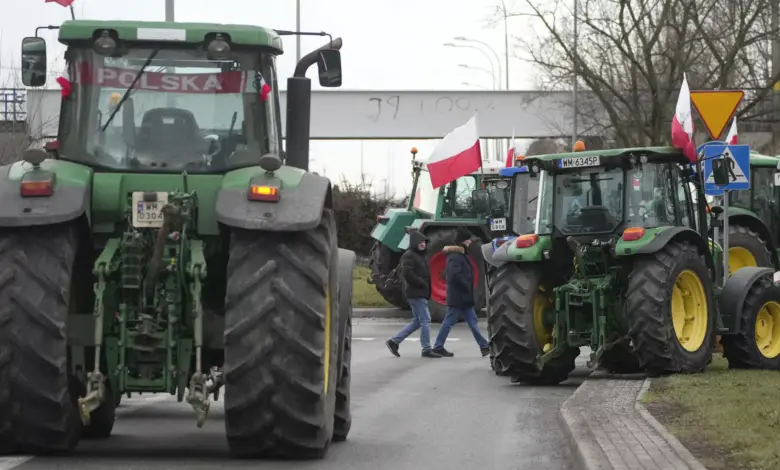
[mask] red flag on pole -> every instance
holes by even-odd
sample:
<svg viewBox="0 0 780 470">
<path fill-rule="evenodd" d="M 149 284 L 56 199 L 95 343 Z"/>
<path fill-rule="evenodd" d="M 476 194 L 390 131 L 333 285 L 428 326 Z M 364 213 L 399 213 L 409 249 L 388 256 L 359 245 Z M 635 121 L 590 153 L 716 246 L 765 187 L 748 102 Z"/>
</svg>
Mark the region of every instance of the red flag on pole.
<svg viewBox="0 0 780 470">
<path fill-rule="evenodd" d="M 74 0 L 45 0 L 45 3 L 56 3 L 64 7 L 70 7 Z"/>
</svg>

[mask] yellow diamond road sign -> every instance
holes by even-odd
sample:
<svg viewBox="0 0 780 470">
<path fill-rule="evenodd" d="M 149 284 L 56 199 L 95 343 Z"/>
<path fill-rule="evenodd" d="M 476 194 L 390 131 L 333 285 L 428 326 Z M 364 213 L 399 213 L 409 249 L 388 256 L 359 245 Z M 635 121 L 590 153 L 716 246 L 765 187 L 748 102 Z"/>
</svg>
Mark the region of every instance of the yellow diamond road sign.
<svg viewBox="0 0 780 470">
<path fill-rule="evenodd" d="M 704 91 L 691 91 L 691 99 L 712 140 L 718 140 L 721 134 L 732 117 L 744 96 L 744 92 L 740 90 L 708 90 Z"/>
</svg>

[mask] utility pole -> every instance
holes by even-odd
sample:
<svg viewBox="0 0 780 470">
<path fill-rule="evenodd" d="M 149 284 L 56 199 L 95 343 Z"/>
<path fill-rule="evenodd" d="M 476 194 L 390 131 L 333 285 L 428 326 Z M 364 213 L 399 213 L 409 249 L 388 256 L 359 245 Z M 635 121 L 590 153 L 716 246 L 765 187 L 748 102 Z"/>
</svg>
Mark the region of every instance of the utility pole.
<svg viewBox="0 0 780 470">
<path fill-rule="evenodd" d="M 578 18 L 579 0 L 574 0 L 573 37 L 574 43 L 572 48 L 573 62 L 573 116 L 572 139 L 571 145 L 573 150 L 574 145 L 577 140 L 578 136 L 578 76 L 577 72 L 578 66 Z"/>
<path fill-rule="evenodd" d="M 168 22 L 174 22 L 175 20 L 174 8 L 175 4 L 175 0 L 165 0 L 165 21 Z"/>
<path fill-rule="evenodd" d="M 296 0 L 296 32 L 301 32 L 301 0 Z M 296 64 L 301 60 L 301 36 L 297 34 L 296 39 Z"/>
</svg>

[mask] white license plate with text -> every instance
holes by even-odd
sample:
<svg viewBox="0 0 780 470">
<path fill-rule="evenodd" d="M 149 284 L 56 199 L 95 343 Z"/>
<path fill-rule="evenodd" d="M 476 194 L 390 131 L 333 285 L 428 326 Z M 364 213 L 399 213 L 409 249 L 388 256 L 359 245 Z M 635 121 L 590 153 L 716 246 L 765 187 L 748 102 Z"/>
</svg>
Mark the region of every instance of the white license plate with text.
<svg viewBox="0 0 780 470">
<path fill-rule="evenodd" d="M 590 167 L 599 166 L 600 162 L 600 158 L 597 156 L 584 156 L 582 157 L 572 157 L 564 158 L 560 160 L 560 168 L 569 168 Z"/>
<path fill-rule="evenodd" d="M 144 201 L 144 192 L 134 192 L 132 195 L 132 223 L 135 228 L 160 228 L 163 224 L 163 218 L 162 209 L 168 202 L 168 192 L 157 192 L 157 201 Z"/>
<path fill-rule="evenodd" d="M 490 227 L 491 231 L 505 231 L 506 229 L 506 218 L 496 218 L 490 220 Z"/>
</svg>

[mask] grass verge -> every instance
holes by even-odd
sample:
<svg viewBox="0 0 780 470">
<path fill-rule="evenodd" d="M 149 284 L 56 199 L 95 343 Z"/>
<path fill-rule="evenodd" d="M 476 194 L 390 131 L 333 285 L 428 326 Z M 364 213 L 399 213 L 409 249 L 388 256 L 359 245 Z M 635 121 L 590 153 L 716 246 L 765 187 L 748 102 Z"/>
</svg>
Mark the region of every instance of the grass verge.
<svg viewBox="0 0 780 470">
<path fill-rule="evenodd" d="M 727 361 L 720 355 L 716 355 L 705 373 L 686 375 L 677 375 L 653 380 L 649 392 L 641 399 L 647 409 L 662 423 L 710 470 L 734 470 L 738 469 L 767 470 L 780 468 L 780 445 L 777 438 L 780 433 L 780 375 L 776 372 L 752 370 L 729 370 Z"/>
<path fill-rule="evenodd" d="M 366 308 L 392 307 L 377 291 L 375 286 L 367 283 L 367 281 L 370 277 L 371 271 L 366 267 L 356 266 L 353 273 L 354 284 L 353 287 L 353 307 Z"/>
</svg>

